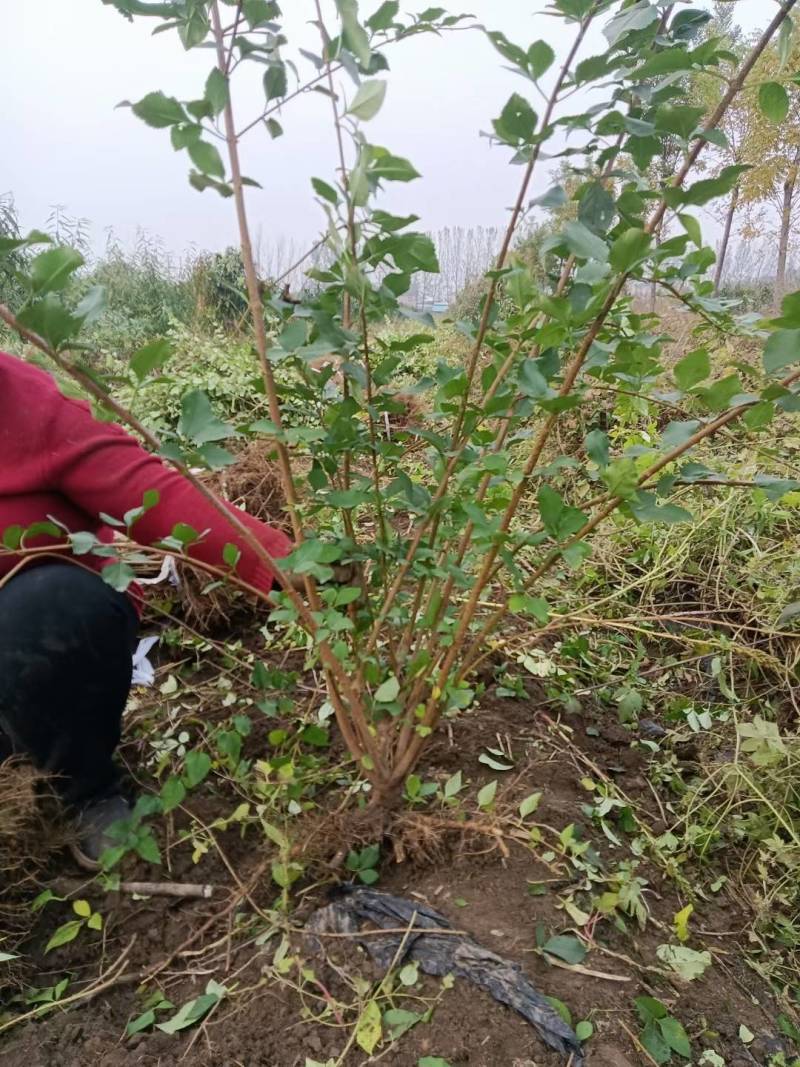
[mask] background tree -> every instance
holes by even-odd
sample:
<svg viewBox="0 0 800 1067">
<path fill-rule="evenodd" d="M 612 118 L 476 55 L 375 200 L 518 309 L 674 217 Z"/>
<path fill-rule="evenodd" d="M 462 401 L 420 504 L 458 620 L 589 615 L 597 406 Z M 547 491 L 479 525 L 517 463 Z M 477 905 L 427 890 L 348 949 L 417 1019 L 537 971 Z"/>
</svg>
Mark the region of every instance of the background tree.
<svg viewBox="0 0 800 1067">
<path fill-rule="evenodd" d="M 783 34 L 778 43 L 765 50 L 741 99 L 741 106 L 747 110 L 741 148 L 744 158 L 753 165 L 742 177 L 742 199 L 748 208 L 751 229 L 767 230 L 777 237 L 777 260 L 775 270 L 774 299 L 777 304 L 786 291 L 787 265 L 793 231 L 799 213 L 798 180 L 800 176 L 800 86 L 795 79 L 800 62 L 800 33 Z"/>
<path fill-rule="evenodd" d="M 722 60 L 718 72 L 699 72 L 692 78 L 692 93 L 710 114 L 718 104 L 728 82 L 733 76 L 747 48 L 741 29 L 735 21 L 733 7 L 719 0 L 715 0 L 712 19 L 706 27 L 705 38 L 719 40 L 731 54 L 730 59 Z M 721 135 L 710 169 L 716 177 L 724 167 L 735 166 L 748 162 L 745 158 L 745 146 L 749 133 L 750 124 L 756 116 L 744 97 L 736 97 L 719 124 Z M 736 214 L 741 202 L 741 182 L 737 182 L 728 197 L 719 203 L 710 205 L 709 211 L 724 226 L 718 249 L 714 275 L 714 292 L 718 294 L 723 276 Z"/>
</svg>

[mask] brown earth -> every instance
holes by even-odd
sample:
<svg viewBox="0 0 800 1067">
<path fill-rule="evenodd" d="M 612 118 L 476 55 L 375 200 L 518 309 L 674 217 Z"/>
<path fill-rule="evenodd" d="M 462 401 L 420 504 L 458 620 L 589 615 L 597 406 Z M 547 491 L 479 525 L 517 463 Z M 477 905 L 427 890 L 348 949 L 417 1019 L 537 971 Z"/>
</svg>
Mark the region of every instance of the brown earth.
<svg viewBox="0 0 800 1067">
<path fill-rule="evenodd" d="M 95 987 L 95 994 L 41 1020 L 15 1025 L 0 1036 L 2 1067 L 171 1067 L 183 1062 L 214 1067 L 301 1067 L 328 1061 L 345 1067 L 382 1061 L 400 1067 L 416 1067 L 423 1057 L 440 1057 L 453 1067 L 553 1067 L 566 1061 L 546 1049 L 528 1023 L 461 979 L 444 992 L 439 981 L 428 979 L 394 997 L 393 1006 L 421 1012 L 436 1000 L 430 1021 L 422 1021 L 393 1044 L 383 1043 L 370 1058 L 354 1044 L 344 1053 L 358 1013 L 340 1008 L 354 1002 L 353 984 L 361 978 L 375 984 L 382 976 L 362 950 L 338 948 L 325 960 L 307 958 L 307 941 L 292 934 L 291 948 L 315 974 L 303 987 L 299 967 L 279 982 L 271 969 L 280 933 L 258 946 L 252 929 L 230 936 L 255 906 L 267 911 L 276 904 L 275 888 L 264 869 L 265 856 L 234 828 L 219 834 L 225 859 L 211 851 L 194 867 L 187 849 L 168 849 L 176 828 L 166 819 L 167 868 L 160 877 L 208 882 L 224 888 L 213 901 L 183 901 L 162 897 L 139 900 L 93 886 L 82 892 L 105 917 L 105 929 L 43 956 L 41 948 L 66 913 L 46 910 L 28 950 L 40 968 L 32 983 L 42 988 L 69 974 L 74 978 L 66 994 Z M 629 919 L 622 930 L 602 919 L 581 968 L 552 966 L 536 948 L 537 925 L 550 934 L 575 929 L 556 892 L 584 883 L 580 870 L 564 875 L 504 832 L 501 818 L 472 830 L 458 827 L 448 811 L 428 817 L 418 809 L 405 817 L 399 839 L 408 857 L 400 865 L 384 859 L 378 889 L 425 900 L 485 946 L 521 964 L 538 990 L 567 1004 L 574 1023 L 590 1019 L 595 1030 L 586 1047 L 588 1067 L 630 1067 L 651 1062 L 635 1041 L 640 1029 L 633 1002 L 640 995 L 656 996 L 684 1023 L 698 1058 L 704 1046 L 718 1051 L 729 1067 L 767 1063 L 770 1055 L 785 1048 L 775 1023 L 781 1011 L 767 987 L 746 964 L 736 938 L 748 918 L 732 895 L 697 901 L 691 946 L 711 952 L 714 962 L 704 977 L 687 985 L 664 978 L 654 951 L 670 939 L 672 917 L 687 901 L 656 868 L 642 863 L 650 917 L 643 932 Z M 631 746 L 631 734 L 591 713 L 566 719 L 556 732 L 546 719 L 541 695 L 524 700 L 484 699 L 481 712 L 466 714 L 431 746 L 421 776 L 427 780 L 460 770 L 473 786 L 500 777 L 497 812 L 506 811 L 534 789 L 544 793 L 535 821 L 559 831 L 575 822 L 610 866 L 630 855 L 606 839 L 582 811 L 589 796 L 580 778 L 605 773 L 650 816 L 656 833 L 662 830 L 660 811 L 644 777 L 646 755 Z M 176 1007 L 202 992 L 210 977 L 234 990 L 198 1026 L 172 1036 L 156 1030 L 125 1039 L 125 1025 L 143 1010 L 137 987 L 143 973 L 160 968 L 147 989 L 161 988 Z M 294 928 L 325 898 L 324 870 L 317 882 L 294 886 Z M 481 765 L 477 758 L 496 734 L 513 754 L 515 767 L 505 778 Z M 207 821 L 231 809 L 230 798 L 205 796 L 195 807 Z M 73 875 L 63 857 L 50 870 L 58 885 Z M 125 877 L 153 878 L 153 868 L 140 865 Z M 742 1023 L 756 1036 L 747 1048 L 738 1037 Z M 330 1013 L 315 1021 L 327 1003 L 338 1003 L 341 1019 Z M 249 901 L 236 894 L 237 886 L 251 889 Z M 531 895 L 531 885 L 547 888 L 545 895 Z M 248 741 L 257 750 L 259 730 Z"/>
</svg>

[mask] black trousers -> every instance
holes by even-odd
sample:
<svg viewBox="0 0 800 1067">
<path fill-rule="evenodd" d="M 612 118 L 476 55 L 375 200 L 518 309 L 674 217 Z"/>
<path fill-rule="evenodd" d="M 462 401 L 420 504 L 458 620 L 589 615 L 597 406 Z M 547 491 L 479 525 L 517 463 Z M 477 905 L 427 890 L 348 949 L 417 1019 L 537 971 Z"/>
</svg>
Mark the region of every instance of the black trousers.
<svg viewBox="0 0 800 1067">
<path fill-rule="evenodd" d="M 0 725 L 7 753 L 27 754 L 38 767 L 59 776 L 59 788 L 68 802 L 80 805 L 113 792 L 118 778 L 112 756 L 120 738 L 122 715 L 130 688 L 138 619 L 130 601 L 95 574 L 71 563 L 50 562 L 23 570 L 0 588 Z"/>
</svg>

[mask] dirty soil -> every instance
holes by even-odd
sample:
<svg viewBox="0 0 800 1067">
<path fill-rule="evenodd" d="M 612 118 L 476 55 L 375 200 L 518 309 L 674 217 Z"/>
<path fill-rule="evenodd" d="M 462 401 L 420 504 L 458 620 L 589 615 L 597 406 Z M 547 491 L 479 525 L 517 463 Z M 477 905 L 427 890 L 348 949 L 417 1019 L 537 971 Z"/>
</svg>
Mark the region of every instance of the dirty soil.
<svg viewBox="0 0 800 1067">
<path fill-rule="evenodd" d="M 420 1020 L 393 1042 L 384 1023 L 384 1039 L 369 1056 L 354 1039 L 359 1006 L 384 977 L 362 949 L 335 942 L 324 959 L 310 957 L 301 926 L 312 910 L 326 901 L 326 888 L 345 872 L 323 869 L 292 887 L 288 926 L 271 928 L 277 896 L 262 838 L 232 827 L 217 834 L 221 846 L 193 864 L 189 847 L 174 847 L 183 814 L 168 816 L 163 841 L 168 871 L 141 864 L 125 867 L 124 877 L 208 882 L 219 888 L 212 900 L 141 899 L 92 885 L 76 893 L 80 881 L 63 856 L 55 857 L 48 873 L 51 885 L 88 899 L 104 918 L 104 928 L 44 955 L 43 946 L 65 914 L 46 908 L 26 950 L 36 965 L 28 983 L 42 989 L 70 975 L 65 996 L 89 993 L 39 1019 L 7 1025 L 31 1004 L 10 1003 L 0 1029 L 0 1053 L 4 1067 L 171 1067 L 185 1062 L 210 1067 L 304 1067 L 385 1062 L 400 1067 L 566 1067 L 564 1058 L 548 1050 L 527 1022 L 462 979 L 448 985 L 427 977 L 408 987 L 395 982 L 380 1007 L 418 1013 Z M 682 1022 L 692 1042 L 695 1063 L 703 1063 L 703 1049 L 713 1049 L 729 1067 L 768 1063 L 777 1052 L 794 1053 L 775 1025 L 781 1009 L 762 980 L 747 965 L 737 937 L 748 921 L 742 906 L 726 888 L 698 905 L 691 946 L 710 953 L 714 964 L 691 984 L 666 977 L 655 948 L 673 939 L 672 918 L 689 900 L 655 867 L 643 859 L 636 873 L 647 882 L 642 896 L 651 914 L 643 928 L 631 917 L 617 923 L 595 915 L 580 929 L 589 950 L 579 966 L 557 965 L 536 948 L 541 938 L 576 930 L 576 920 L 562 906 L 568 889 L 585 887 L 585 872 L 556 858 L 546 842 L 574 824 L 611 869 L 632 856 L 625 841 L 615 844 L 586 815 L 587 777 L 607 775 L 650 821 L 653 832 L 663 832 L 663 808 L 645 779 L 647 754 L 630 732 L 589 711 L 554 722 L 542 693 L 535 691 L 522 700 L 485 695 L 482 708 L 453 721 L 431 747 L 420 776 L 440 780 L 460 769 L 471 787 L 499 778 L 494 819 L 460 818 L 452 810 L 418 807 L 404 815 L 395 850 L 386 847 L 376 888 L 427 902 L 484 946 L 519 964 L 540 992 L 561 1002 L 574 1024 L 588 1020 L 594 1030 L 585 1047 L 588 1067 L 632 1067 L 653 1062 L 640 1044 L 635 997 L 655 996 Z M 204 992 L 210 979 L 230 990 L 198 1024 L 171 1035 L 154 1029 L 126 1037 L 126 1025 L 144 1011 L 146 995 L 158 989 L 176 1008 Z M 511 815 L 521 799 L 536 790 L 543 796 L 531 824 L 541 828 L 543 843 L 530 847 Z M 501 775 L 478 761 L 490 737 L 513 757 L 513 770 Z M 231 797 L 203 796 L 201 820 L 231 809 Z M 255 729 L 247 744 L 256 750 L 273 721 Z M 746 1046 L 739 1037 L 742 1024 L 753 1036 Z M 175 1009 L 157 1013 L 159 1023 L 171 1017 Z"/>
</svg>

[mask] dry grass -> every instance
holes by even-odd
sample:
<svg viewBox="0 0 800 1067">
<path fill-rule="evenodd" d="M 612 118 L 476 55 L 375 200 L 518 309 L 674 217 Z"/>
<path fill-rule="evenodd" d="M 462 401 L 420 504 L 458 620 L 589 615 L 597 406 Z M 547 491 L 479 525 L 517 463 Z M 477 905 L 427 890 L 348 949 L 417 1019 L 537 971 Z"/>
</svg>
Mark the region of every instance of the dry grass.
<svg viewBox="0 0 800 1067">
<path fill-rule="evenodd" d="M 53 855 L 64 848 L 70 837 L 69 828 L 59 816 L 59 803 L 45 776 L 26 764 L 12 759 L 0 764 L 0 951 L 13 953 L 30 933 L 36 917 L 29 904 L 40 890 L 42 877 Z M 0 987 L 13 984 L 20 976 L 15 968 L 4 965 L 0 973 Z"/>
</svg>

